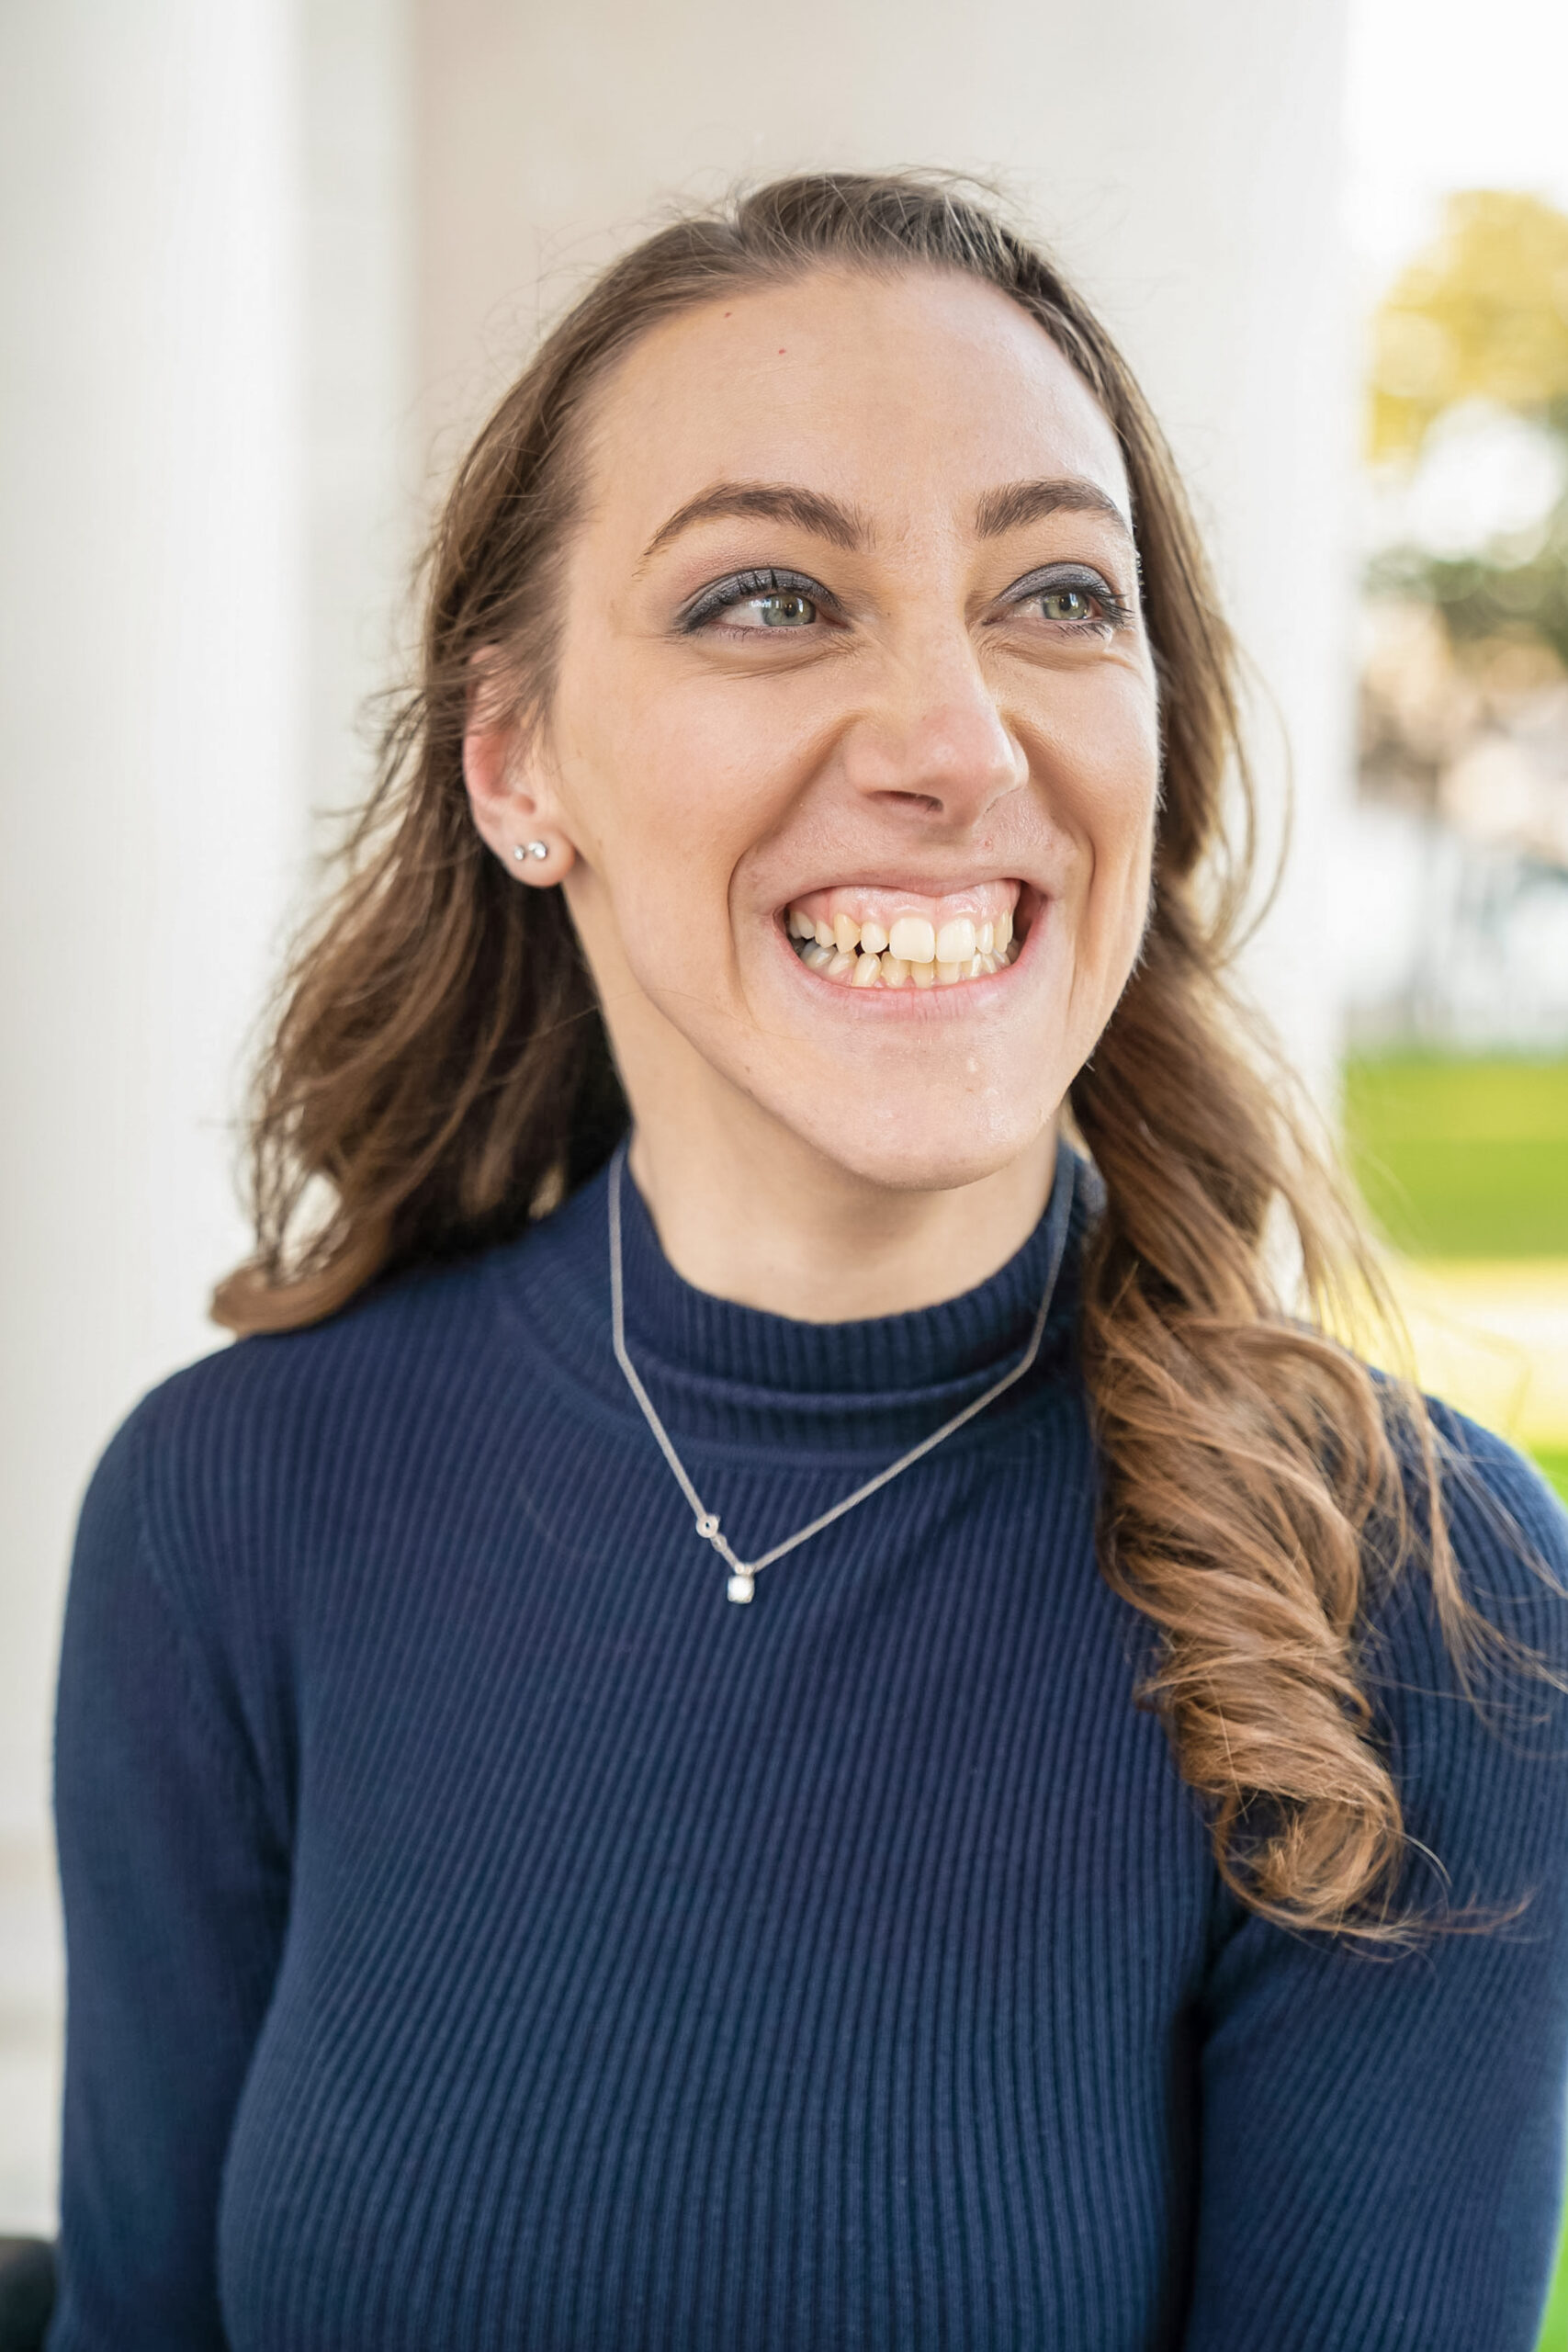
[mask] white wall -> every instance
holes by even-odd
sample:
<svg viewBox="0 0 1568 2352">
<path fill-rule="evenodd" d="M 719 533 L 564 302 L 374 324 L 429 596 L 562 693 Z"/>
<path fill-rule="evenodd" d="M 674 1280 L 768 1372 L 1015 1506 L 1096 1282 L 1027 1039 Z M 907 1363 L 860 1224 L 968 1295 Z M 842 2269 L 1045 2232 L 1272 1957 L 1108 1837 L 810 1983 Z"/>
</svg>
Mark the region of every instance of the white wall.
<svg viewBox="0 0 1568 2352">
<path fill-rule="evenodd" d="M 416 395 L 415 303 L 418 239 L 412 130 L 414 55 L 410 0 L 288 0 L 299 21 L 299 135 L 302 138 L 304 484 L 304 780 L 312 815 L 326 819 L 359 797 L 371 774 L 379 695 L 400 676 L 410 624 L 409 572 L 425 507 L 423 429 Z"/>
</svg>

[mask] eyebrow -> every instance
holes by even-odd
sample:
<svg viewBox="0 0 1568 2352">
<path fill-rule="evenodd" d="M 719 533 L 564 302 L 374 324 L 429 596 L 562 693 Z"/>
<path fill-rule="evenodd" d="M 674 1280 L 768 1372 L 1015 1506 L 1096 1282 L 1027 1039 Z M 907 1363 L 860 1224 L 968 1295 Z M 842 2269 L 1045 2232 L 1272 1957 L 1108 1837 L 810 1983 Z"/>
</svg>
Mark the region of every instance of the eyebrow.
<svg viewBox="0 0 1568 2352">
<path fill-rule="evenodd" d="M 639 571 L 660 549 L 684 531 L 702 522 L 727 517 L 761 517 L 789 524 L 846 549 L 860 551 L 870 546 L 873 535 L 869 521 L 858 512 L 820 492 L 791 484 L 720 482 L 687 502 L 667 519 L 649 542 L 640 560 Z"/>
<path fill-rule="evenodd" d="M 682 504 L 661 526 L 645 549 L 637 568 L 640 572 L 656 553 L 691 527 L 714 519 L 757 517 L 787 523 L 850 551 L 863 551 L 872 544 L 874 534 L 868 519 L 858 511 L 806 486 L 780 483 L 718 482 Z M 1133 537 L 1126 516 L 1110 494 L 1084 477 L 1065 477 L 1020 481 L 984 494 L 976 508 L 976 529 L 981 538 L 995 537 L 1059 512 L 1095 514 L 1115 524 L 1124 537 Z"/>
<path fill-rule="evenodd" d="M 996 537 L 1059 512 L 1092 513 L 1112 522 L 1130 541 L 1133 535 L 1126 514 L 1109 493 L 1086 478 L 1073 477 L 1021 481 L 986 493 L 976 506 L 976 533 L 982 538 Z"/>
</svg>

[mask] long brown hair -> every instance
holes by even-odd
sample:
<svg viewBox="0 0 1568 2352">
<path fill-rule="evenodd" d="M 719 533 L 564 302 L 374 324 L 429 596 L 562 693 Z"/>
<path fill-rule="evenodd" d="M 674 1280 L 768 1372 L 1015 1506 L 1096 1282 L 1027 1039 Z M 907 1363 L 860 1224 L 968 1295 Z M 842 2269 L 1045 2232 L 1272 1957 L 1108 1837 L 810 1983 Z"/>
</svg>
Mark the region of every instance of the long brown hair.
<svg viewBox="0 0 1568 2352">
<path fill-rule="evenodd" d="M 1395 1784 L 1379 1749 L 1357 1652 L 1375 1577 L 1418 1552 L 1456 1656 L 1476 1638 L 1438 1509 L 1433 1438 L 1417 1400 L 1382 1385 L 1328 1334 L 1341 1290 L 1370 1272 L 1352 1221 L 1280 1072 L 1261 1064 L 1225 980 L 1246 890 L 1251 826 L 1229 638 L 1172 460 L 1124 361 L 1051 261 L 952 181 L 904 175 L 795 176 L 660 230 L 608 269 L 554 330 L 486 424 L 458 473 L 431 548 L 421 676 L 388 733 L 380 783 L 347 849 L 347 877 L 288 974 L 251 1137 L 257 1251 L 217 1290 L 215 1318 L 239 1332 L 279 1331 L 324 1317 L 392 1269 L 510 1237 L 602 1162 L 628 1117 L 592 988 L 558 892 L 519 890 L 479 842 L 468 811 L 460 756 L 478 653 L 506 649 L 513 715 L 525 726 L 549 701 L 561 566 L 581 489 L 581 419 L 609 368 L 653 324 L 730 289 L 795 277 L 815 267 L 958 269 L 999 288 L 1034 319 L 1080 373 L 1117 431 L 1132 488 L 1162 713 L 1163 782 L 1148 930 L 1138 967 L 1069 1100 L 1106 1193 L 1084 1272 L 1081 1347 L 1103 1471 L 1099 1547 L 1105 1577 L 1156 1629 L 1157 1656 L 1139 1695 L 1164 1716 L 1181 1773 L 1206 1803 L 1218 1869 L 1243 1901 L 1275 1920 L 1389 1943 L 1407 1931 L 1394 1909 L 1406 1845 Z M 1275 1272 L 1280 1228 L 1294 1235 L 1306 1307 L 1287 1312 Z M 1248 809 L 1242 853 L 1229 856 L 1223 819 L 1228 779 Z M 1416 1541 L 1406 1484 L 1413 1465 L 1422 1533 Z"/>
</svg>

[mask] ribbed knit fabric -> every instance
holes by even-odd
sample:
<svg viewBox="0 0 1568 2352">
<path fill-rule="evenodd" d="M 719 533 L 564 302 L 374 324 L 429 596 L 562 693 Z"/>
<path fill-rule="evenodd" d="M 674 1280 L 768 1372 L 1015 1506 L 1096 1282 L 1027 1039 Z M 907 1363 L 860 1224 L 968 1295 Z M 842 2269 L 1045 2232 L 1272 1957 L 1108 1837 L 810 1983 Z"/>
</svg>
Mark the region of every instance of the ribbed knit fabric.
<svg viewBox="0 0 1568 2352">
<path fill-rule="evenodd" d="M 1075 1345 L 1077 1232 L 1037 1369 L 950 1443 L 761 1580 L 751 1607 L 734 1606 L 611 1356 L 603 1175 L 514 1247 L 392 1282 L 321 1329 L 223 1351 L 156 1390 L 109 1447 L 85 1505 L 67 1617 L 56 1760 L 70 1968 L 60 2352 L 1000 2352 L 1527 2351 L 1542 2302 L 1557 2202 L 1568 2025 L 1568 1745 L 1560 1704 L 1536 1687 L 1499 1736 L 1460 1698 L 1418 1580 L 1389 1607 L 1380 1639 L 1382 1717 L 1416 1834 L 1443 1860 L 1456 1901 L 1531 1899 L 1515 1925 L 1388 1962 L 1267 1927 L 1225 1898 L 1159 1725 L 1132 1702 L 1145 1629 L 1104 1587 L 1093 1557 L 1095 1467 Z M 1050 1248 L 1046 1225 L 994 1280 L 942 1306 L 869 1323 L 811 1327 L 718 1302 L 679 1280 L 627 1185 L 626 1310 L 632 1351 L 695 1480 L 749 1555 L 791 1532 L 982 1389 L 1026 1338 Z M 1498 1442 L 1450 1419 L 1475 1470 L 1455 1486 L 1456 1536 L 1472 1586 L 1510 1630 L 1568 1663 L 1567 1611 L 1504 1540 L 1496 1502 L 1567 1577 L 1565 1523 L 1538 1477 Z"/>
</svg>

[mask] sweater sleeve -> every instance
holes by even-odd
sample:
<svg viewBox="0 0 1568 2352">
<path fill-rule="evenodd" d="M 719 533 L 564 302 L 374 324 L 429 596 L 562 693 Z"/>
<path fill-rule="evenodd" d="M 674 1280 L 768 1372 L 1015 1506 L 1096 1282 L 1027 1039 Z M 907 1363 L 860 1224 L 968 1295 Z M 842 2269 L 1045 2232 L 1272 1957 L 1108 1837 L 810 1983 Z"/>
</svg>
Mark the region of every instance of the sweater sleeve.
<svg viewBox="0 0 1568 2352">
<path fill-rule="evenodd" d="M 1234 1928 L 1213 1970 L 1202 2071 L 1202 2153 L 1199 2235 L 1186 2352 L 1532 2352 L 1548 2286 L 1560 2204 L 1568 2045 L 1568 1711 L 1549 1682 L 1492 1671 L 1476 1707 L 1460 1688 L 1435 1618 L 1429 1586 L 1406 1577 L 1383 1615 L 1374 1679 L 1413 1849 L 1406 1893 L 1422 1911 L 1522 1908 L 1482 1932 L 1438 1932 L 1416 1950 L 1383 1958 L 1322 1937 L 1291 1937 L 1248 1914 Z M 1444 1412 L 1439 1416 L 1459 1465 L 1449 1497 L 1452 1538 L 1468 1594 L 1493 1622 L 1568 1675 L 1568 1522 L 1539 1476 L 1500 1442 Z"/>
<path fill-rule="evenodd" d="M 113 1442 L 93 1479 L 82 1513 L 67 1600 L 56 1724 L 56 1812 L 67 1943 L 67 2021 L 59 2292 L 49 2352 L 204 2352 L 226 2342 L 218 2302 L 216 2231 L 220 2178 L 233 2113 L 276 1973 L 287 1908 L 287 1862 L 235 1711 L 225 1704 L 151 1543 L 142 1491 L 145 1405 Z"/>
</svg>

